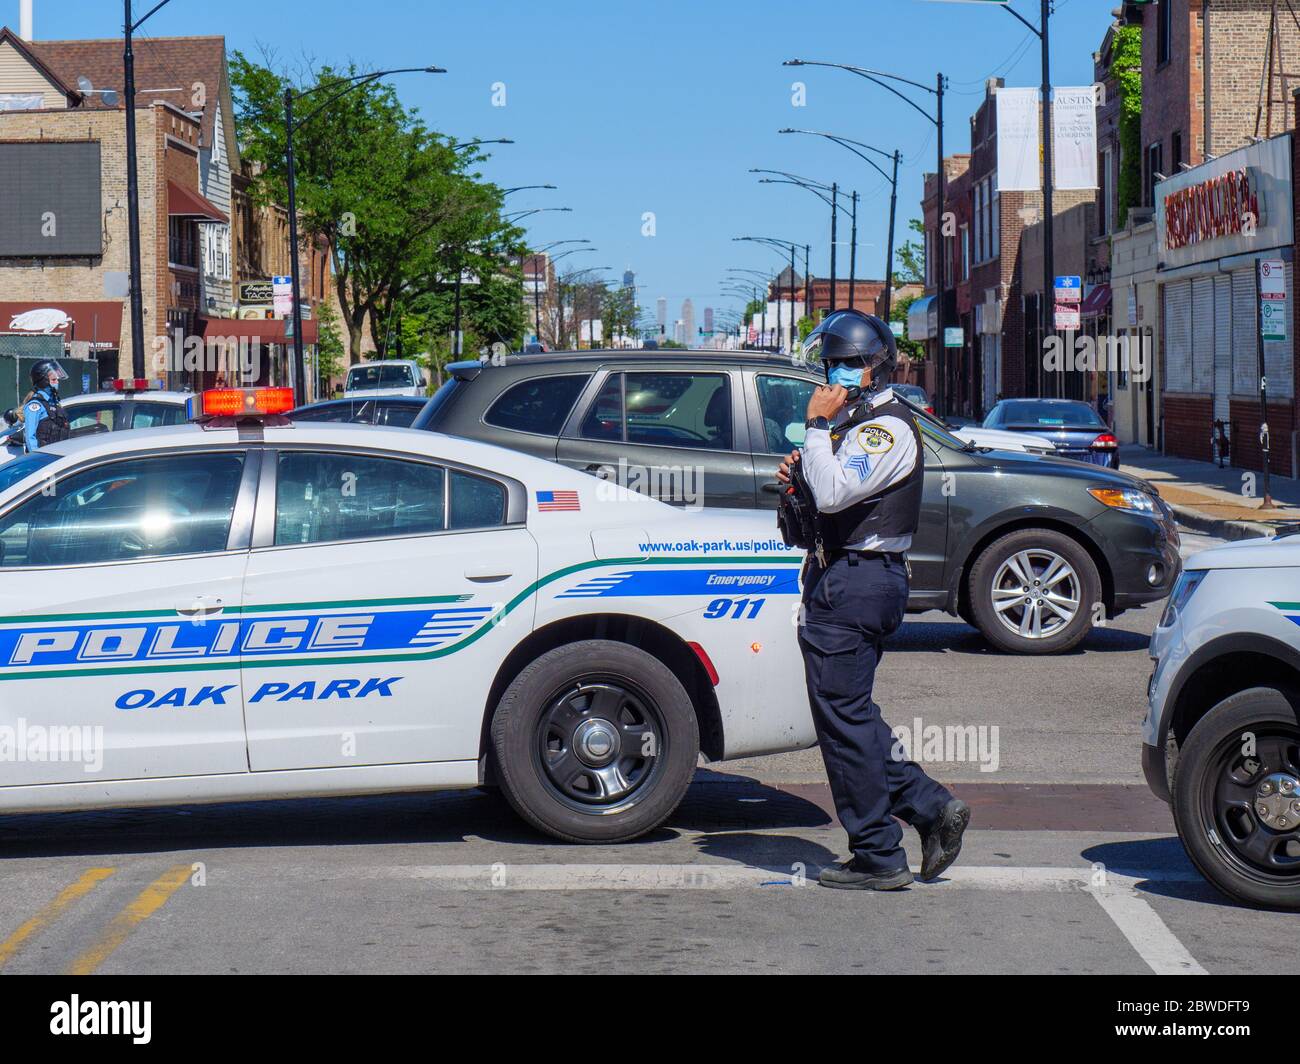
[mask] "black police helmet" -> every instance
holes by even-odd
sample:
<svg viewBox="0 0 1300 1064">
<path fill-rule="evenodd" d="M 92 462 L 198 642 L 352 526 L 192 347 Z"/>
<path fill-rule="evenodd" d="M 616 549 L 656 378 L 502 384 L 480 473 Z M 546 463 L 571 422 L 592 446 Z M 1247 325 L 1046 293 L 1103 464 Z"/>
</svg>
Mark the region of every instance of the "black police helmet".
<svg viewBox="0 0 1300 1064">
<path fill-rule="evenodd" d="M 872 369 L 875 381 L 884 381 L 897 363 L 897 345 L 893 332 L 886 323 L 877 317 L 855 309 L 841 309 L 828 314 L 812 331 L 804 342 L 802 355 L 809 360 L 819 359 L 825 367 L 828 377 L 834 363 L 847 363 L 856 367 Z"/>
<path fill-rule="evenodd" d="M 53 360 L 40 360 L 31 367 L 30 375 L 33 385 L 38 388 L 49 386 L 49 378 L 51 374 L 55 375 L 57 381 L 67 380 L 67 375 L 58 362 Z"/>
</svg>

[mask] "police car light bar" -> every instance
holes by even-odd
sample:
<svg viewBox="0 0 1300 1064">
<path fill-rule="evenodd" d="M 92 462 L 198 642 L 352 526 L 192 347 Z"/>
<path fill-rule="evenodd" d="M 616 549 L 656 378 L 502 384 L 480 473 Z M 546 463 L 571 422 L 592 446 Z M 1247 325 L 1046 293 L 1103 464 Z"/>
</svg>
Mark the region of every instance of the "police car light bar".
<svg viewBox="0 0 1300 1064">
<path fill-rule="evenodd" d="M 262 418 L 286 413 L 294 408 L 293 389 L 286 387 L 271 387 L 267 388 L 227 388 L 209 389 L 199 393 L 189 401 L 192 418 L 216 417 Z"/>
<path fill-rule="evenodd" d="M 114 379 L 111 383 L 112 390 L 116 392 L 146 391 L 147 390 L 159 389 L 163 386 L 161 381 L 152 381 L 142 378 L 133 379 Z"/>
</svg>

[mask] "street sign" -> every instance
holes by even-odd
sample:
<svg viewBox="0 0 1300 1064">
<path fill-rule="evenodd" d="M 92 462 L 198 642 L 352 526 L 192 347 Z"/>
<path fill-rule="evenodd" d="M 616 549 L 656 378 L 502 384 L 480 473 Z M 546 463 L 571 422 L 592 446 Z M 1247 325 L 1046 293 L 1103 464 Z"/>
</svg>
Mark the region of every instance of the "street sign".
<svg viewBox="0 0 1300 1064">
<path fill-rule="evenodd" d="M 1059 302 L 1055 304 L 1054 323 L 1054 328 L 1059 331 L 1070 331 L 1079 329 L 1081 324 L 1080 305 L 1076 303 Z"/>
<path fill-rule="evenodd" d="M 278 315 L 291 316 L 293 307 L 293 289 L 291 276 L 275 276 L 272 280 L 272 285 L 274 312 Z"/>
<path fill-rule="evenodd" d="M 1265 341 L 1287 341 L 1287 322 L 1286 317 L 1287 305 L 1284 300 L 1271 300 L 1263 299 L 1261 303 L 1260 315 L 1262 336 Z"/>
<path fill-rule="evenodd" d="M 1274 259 L 1260 260 L 1259 266 L 1260 296 L 1261 300 L 1286 300 L 1288 296 L 1286 288 L 1285 271 L 1285 265 L 1282 260 Z"/>
<path fill-rule="evenodd" d="M 962 327 L 946 327 L 944 346 L 948 348 L 961 348 L 964 344 L 964 333 Z"/>
<path fill-rule="evenodd" d="M 904 322 L 892 321 L 889 323 L 891 331 L 895 337 L 900 338 L 904 337 L 905 333 Z"/>
<path fill-rule="evenodd" d="M 1082 294 L 1081 277 L 1077 275 L 1056 276 L 1054 284 L 1056 302 L 1081 302 Z"/>
</svg>

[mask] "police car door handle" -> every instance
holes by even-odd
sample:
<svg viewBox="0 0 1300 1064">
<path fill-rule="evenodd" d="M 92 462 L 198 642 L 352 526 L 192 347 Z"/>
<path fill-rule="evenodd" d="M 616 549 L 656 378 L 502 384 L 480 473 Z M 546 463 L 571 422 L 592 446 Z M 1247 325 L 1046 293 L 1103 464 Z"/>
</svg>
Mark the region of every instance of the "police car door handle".
<svg viewBox="0 0 1300 1064">
<path fill-rule="evenodd" d="M 221 613 L 225 607 L 221 599 L 210 600 L 198 599 L 175 607 L 176 614 L 188 618 L 212 616 Z"/>
<path fill-rule="evenodd" d="M 483 583 L 495 582 L 507 579 L 513 576 L 513 571 L 501 569 L 500 563 L 488 563 L 483 565 L 467 568 L 464 576 L 471 581 Z"/>
</svg>

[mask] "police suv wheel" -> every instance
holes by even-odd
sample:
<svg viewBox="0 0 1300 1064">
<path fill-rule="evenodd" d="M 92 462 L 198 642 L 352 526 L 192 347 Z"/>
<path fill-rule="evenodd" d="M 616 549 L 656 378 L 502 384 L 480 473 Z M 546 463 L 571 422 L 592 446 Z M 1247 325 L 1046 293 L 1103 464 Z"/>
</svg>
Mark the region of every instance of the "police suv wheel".
<svg viewBox="0 0 1300 1064">
<path fill-rule="evenodd" d="M 1072 650 L 1089 632 L 1095 605 L 1101 598 L 1101 583 L 1097 569 L 1088 552 L 1071 538 L 1054 530 L 1030 528 L 1012 532 L 994 541 L 979 556 L 970 570 L 969 591 L 976 626 L 988 641 L 1003 651 L 1019 654 L 1049 654 Z"/>
<path fill-rule="evenodd" d="M 1238 902 L 1275 908 L 1300 909 L 1300 728 L 1296 707 L 1300 697 L 1272 688 L 1249 688 L 1222 701 L 1196 724 L 1180 751 L 1173 787 L 1173 812 L 1178 835 L 1194 865 L 1215 887 Z"/>
<path fill-rule="evenodd" d="M 510 804 L 531 825 L 565 841 L 585 843 L 624 842 L 655 829 L 671 815 L 686 791 L 696 766 L 699 746 L 698 727 L 689 696 L 674 674 L 659 660 L 633 646 L 613 641 L 592 640 L 553 649 L 526 667 L 503 694 L 492 723 L 492 740 L 497 778 Z"/>
</svg>

